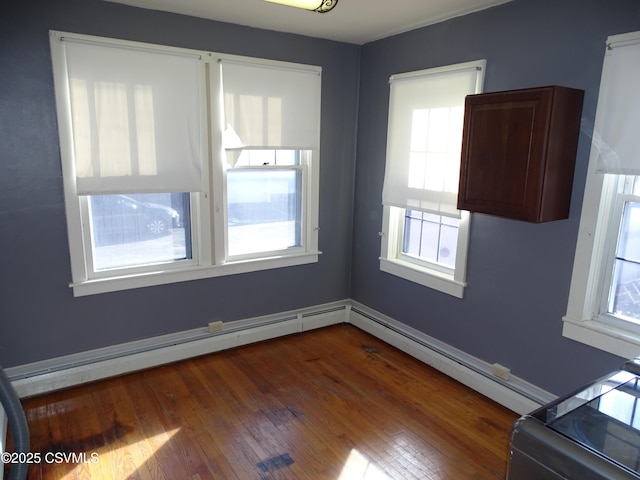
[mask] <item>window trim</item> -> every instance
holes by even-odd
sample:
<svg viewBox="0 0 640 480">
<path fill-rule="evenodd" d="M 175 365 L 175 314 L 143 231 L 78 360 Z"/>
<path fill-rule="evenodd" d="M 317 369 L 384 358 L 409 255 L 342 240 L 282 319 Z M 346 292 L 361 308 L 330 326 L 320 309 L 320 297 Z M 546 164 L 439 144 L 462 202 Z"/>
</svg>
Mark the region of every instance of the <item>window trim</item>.
<svg viewBox="0 0 640 480">
<path fill-rule="evenodd" d="M 317 263 L 321 251 L 294 255 L 280 256 L 259 259 L 250 261 L 229 263 L 221 265 L 201 266 L 181 269 L 177 268 L 170 271 L 160 271 L 100 279 L 96 279 L 70 284 L 76 297 L 152 286 L 238 274 L 313 263 Z"/>
<path fill-rule="evenodd" d="M 611 234 L 605 248 L 605 260 L 603 280 L 601 293 L 599 299 L 599 312 L 608 312 L 610 307 L 616 263 L 617 250 L 621 232 L 622 225 L 624 221 L 624 213 L 627 202 L 632 201 L 638 201 L 638 196 L 628 193 L 630 188 L 632 188 L 634 183 L 633 176 L 620 175 L 616 177 L 617 192 L 612 200 L 611 207 L 608 216 L 608 231 L 618 233 L 615 235 Z M 611 323 L 615 325 L 621 325 L 623 330 L 628 323 L 626 321 L 608 313 L 599 313 L 598 318 L 605 323 Z"/>
<path fill-rule="evenodd" d="M 252 258 L 226 259 L 226 223 L 225 158 L 222 145 L 222 114 L 223 108 L 221 82 L 219 76 L 219 62 L 224 59 L 239 60 L 279 68 L 305 70 L 321 73 L 321 67 L 317 66 L 225 54 L 50 30 L 50 41 L 58 122 L 68 238 L 72 281 L 69 285 L 75 296 L 82 296 L 256 271 L 314 263 L 318 263 L 320 252 L 318 248 L 319 214 L 319 148 L 309 152 L 303 176 L 303 215 L 305 226 L 302 236 L 303 246 L 287 252 L 265 252 Z M 95 41 L 130 47 L 201 56 L 204 64 L 201 77 L 206 100 L 201 109 L 203 153 L 202 171 L 203 187 L 202 192 L 191 192 L 192 259 L 157 265 L 153 268 L 134 268 L 127 270 L 112 270 L 109 275 L 101 272 L 97 275 L 89 273 L 85 247 L 90 246 L 86 199 L 78 195 L 76 186 L 71 118 L 69 110 L 70 95 L 68 89 L 65 55 L 59 38 L 67 36 L 90 42 Z"/>
<path fill-rule="evenodd" d="M 625 358 L 633 358 L 640 355 L 640 326 L 637 334 L 624 327 L 624 323 L 619 321 L 609 321 L 606 314 L 601 313 L 606 306 L 610 287 L 612 260 L 621 219 L 619 199 L 622 194 L 618 193 L 619 175 L 601 174 L 595 173 L 596 152 L 592 152 L 585 191 L 567 310 L 566 314 L 563 318 L 563 336 Z"/>
<path fill-rule="evenodd" d="M 429 262 L 406 261 L 402 257 L 402 244 L 401 240 L 404 214 L 404 209 L 388 206 L 383 206 L 383 229 L 380 233 L 381 243 L 380 270 L 401 277 L 405 279 L 462 299 L 466 285 L 466 271 L 469 236 L 470 213 L 462 210 L 458 231 L 458 237 L 455 268 L 448 273 L 439 268 L 429 268 Z"/>
</svg>

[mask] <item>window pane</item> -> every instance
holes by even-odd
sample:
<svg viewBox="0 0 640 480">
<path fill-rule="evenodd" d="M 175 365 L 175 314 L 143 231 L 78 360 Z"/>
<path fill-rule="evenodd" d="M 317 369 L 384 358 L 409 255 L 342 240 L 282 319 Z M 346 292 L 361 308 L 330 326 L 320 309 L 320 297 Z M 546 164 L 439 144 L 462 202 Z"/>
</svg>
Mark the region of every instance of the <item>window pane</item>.
<svg viewBox="0 0 640 480">
<path fill-rule="evenodd" d="M 622 260 L 617 259 L 616 262 L 612 284 L 612 291 L 611 306 L 608 312 L 613 315 L 640 323 L 640 265 Z"/>
<path fill-rule="evenodd" d="M 438 262 L 439 236 L 440 225 L 438 222 L 426 221 L 422 221 L 422 227 L 420 245 L 420 251 L 419 256 L 433 262 Z"/>
<path fill-rule="evenodd" d="M 228 234 L 228 255 L 231 256 L 279 250 L 301 246 L 301 173 L 299 169 L 286 170 L 265 168 L 261 169 L 229 170 L 227 174 Z"/>
<path fill-rule="evenodd" d="M 624 205 L 622 223 L 619 234 L 611 289 L 609 313 L 627 319 L 640 320 L 640 202 L 628 202 Z"/>
<path fill-rule="evenodd" d="M 405 216 L 403 240 L 403 254 L 415 256 L 427 261 L 444 265 L 453 268 L 455 264 L 459 219 L 411 210 L 405 210 Z"/>
<path fill-rule="evenodd" d="M 636 202 L 627 202 L 624 209 L 622 226 L 620 232 L 620 236 L 618 246 L 617 256 L 630 261 L 640 262 L 640 203 Z"/>
<path fill-rule="evenodd" d="M 404 232 L 403 237 L 403 253 L 418 256 L 420 255 L 420 241 L 422 234 L 422 219 L 423 213 L 415 210 L 405 210 Z"/>
<path fill-rule="evenodd" d="M 449 266 L 454 267 L 455 265 L 456 252 L 458 233 L 458 226 L 448 226 L 443 224 L 441 227 L 441 233 L 438 254 L 438 261 Z"/>
<path fill-rule="evenodd" d="M 106 195 L 90 196 L 90 223 L 94 269 L 96 271 L 170 262 L 191 258 L 190 217 L 189 193 L 163 193 L 159 194 Z"/>
</svg>

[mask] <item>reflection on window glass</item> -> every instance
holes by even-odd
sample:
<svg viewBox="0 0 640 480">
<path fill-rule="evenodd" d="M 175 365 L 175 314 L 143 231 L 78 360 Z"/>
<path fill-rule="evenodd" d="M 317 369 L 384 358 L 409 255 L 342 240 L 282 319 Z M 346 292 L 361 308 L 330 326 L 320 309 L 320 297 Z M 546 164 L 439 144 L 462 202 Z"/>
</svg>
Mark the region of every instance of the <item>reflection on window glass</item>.
<svg viewBox="0 0 640 480">
<path fill-rule="evenodd" d="M 191 258 L 190 215 L 189 193 L 163 193 L 157 194 L 105 195 L 89 196 L 92 246 L 94 267 L 96 271 L 155 264 Z"/>
<path fill-rule="evenodd" d="M 640 426 L 639 404 L 638 403 L 640 392 L 637 378 L 636 378 L 615 389 L 608 392 L 592 402 L 597 404 L 597 410 L 623 423 L 631 426 L 638 430 Z"/>
<path fill-rule="evenodd" d="M 454 218 L 412 210 L 405 210 L 403 253 L 452 268 L 455 267 L 455 262 L 458 232 L 459 220 Z"/>
<path fill-rule="evenodd" d="M 228 170 L 227 175 L 228 255 L 232 256 L 282 250 L 301 245 L 301 173 L 299 169 L 285 169 L 258 168 L 250 169 Z"/>
</svg>

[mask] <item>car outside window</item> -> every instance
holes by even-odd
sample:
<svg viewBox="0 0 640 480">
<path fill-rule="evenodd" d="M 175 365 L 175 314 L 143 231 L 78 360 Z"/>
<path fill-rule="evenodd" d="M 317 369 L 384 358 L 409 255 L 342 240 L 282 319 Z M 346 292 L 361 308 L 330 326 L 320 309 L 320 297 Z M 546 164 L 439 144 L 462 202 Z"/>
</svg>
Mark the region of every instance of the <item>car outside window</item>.
<svg viewBox="0 0 640 480">
<path fill-rule="evenodd" d="M 89 197 L 90 207 L 91 252 L 93 257 L 94 270 L 105 271 L 143 265 L 171 262 L 192 258 L 188 232 L 190 228 L 189 211 L 189 195 L 184 193 L 162 194 L 102 195 Z"/>
</svg>

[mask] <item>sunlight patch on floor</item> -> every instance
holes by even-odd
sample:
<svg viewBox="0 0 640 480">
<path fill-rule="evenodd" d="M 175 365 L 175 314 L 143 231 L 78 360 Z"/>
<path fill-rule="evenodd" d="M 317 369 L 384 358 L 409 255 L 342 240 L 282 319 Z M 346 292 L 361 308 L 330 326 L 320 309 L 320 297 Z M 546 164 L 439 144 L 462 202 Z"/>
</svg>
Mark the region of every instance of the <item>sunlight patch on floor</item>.
<svg viewBox="0 0 640 480">
<path fill-rule="evenodd" d="M 114 446 L 103 448 L 97 450 L 97 459 L 87 453 L 88 461 L 82 464 L 78 464 L 74 470 L 63 478 L 110 478 L 110 474 L 119 475 L 135 475 L 138 470 L 143 468 L 151 472 L 155 470 L 152 464 L 154 456 L 181 429 L 177 428 L 165 432 L 123 445 L 119 447 Z M 101 473 L 95 476 L 82 476 L 87 473 L 94 472 Z M 143 479 L 147 475 L 141 475 Z M 121 443 L 127 442 L 124 439 Z"/>
<path fill-rule="evenodd" d="M 352 449 L 350 454 L 343 468 L 338 480 L 393 480 L 381 471 L 378 467 L 373 464 L 362 454 L 357 449 Z"/>
</svg>

